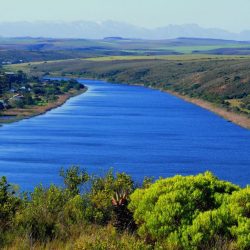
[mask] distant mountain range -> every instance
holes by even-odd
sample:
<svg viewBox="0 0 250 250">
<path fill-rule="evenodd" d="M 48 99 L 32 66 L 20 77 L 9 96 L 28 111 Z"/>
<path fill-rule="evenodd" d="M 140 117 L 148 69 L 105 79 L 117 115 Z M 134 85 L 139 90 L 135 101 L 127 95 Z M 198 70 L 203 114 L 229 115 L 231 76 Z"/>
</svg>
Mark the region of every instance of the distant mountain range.
<svg viewBox="0 0 250 250">
<path fill-rule="evenodd" d="M 120 37 L 146 39 L 170 39 L 180 37 L 187 37 L 208 38 L 237 40 L 246 41 L 250 41 L 250 30 L 243 31 L 239 33 L 234 33 L 218 28 L 203 28 L 196 24 L 174 25 L 170 25 L 153 29 L 144 28 L 120 22 L 111 21 L 107 21 L 99 23 L 95 22 L 87 21 L 63 22 L 52 22 L 38 21 L 36 22 L 10 22 L 0 23 L 0 36 L 7 37 L 23 37 L 27 36 L 34 37 L 68 38 L 101 39 L 105 37 Z"/>
</svg>

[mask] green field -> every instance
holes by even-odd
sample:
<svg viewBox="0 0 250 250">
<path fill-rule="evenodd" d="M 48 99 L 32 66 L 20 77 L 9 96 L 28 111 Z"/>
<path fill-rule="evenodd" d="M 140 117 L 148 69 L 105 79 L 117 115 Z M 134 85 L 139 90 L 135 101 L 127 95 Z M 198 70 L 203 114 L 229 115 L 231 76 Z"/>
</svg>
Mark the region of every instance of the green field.
<svg viewBox="0 0 250 250">
<path fill-rule="evenodd" d="M 151 40 L 129 39 L 119 39 L 111 38 L 99 40 L 77 39 L 66 39 L 32 38 L 0 38 L 0 63 L 3 62 L 17 63 L 21 61 L 23 62 L 46 61 L 67 59 L 82 58 L 114 56 L 159 56 L 193 54 L 222 55 L 250 55 L 250 42 L 229 41 L 225 40 L 207 39 L 181 38 L 166 40 Z"/>
<path fill-rule="evenodd" d="M 143 56 L 138 55 L 130 56 L 112 56 L 94 57 L 82 59 L 82 60 L 93 61 L 117 61 L 138 60 L 158 60 L 177 61 L 188 61 L 195 60 L 199 61 L 206 60 L 229 60 L 246 59 L 250 59 L 250 55 L 222 55 L 224 56 L 219 55 L 215 55 L 197 54 L 185 54 L 181 55 L 167 55 L 147 56 Z"/>
</svg>

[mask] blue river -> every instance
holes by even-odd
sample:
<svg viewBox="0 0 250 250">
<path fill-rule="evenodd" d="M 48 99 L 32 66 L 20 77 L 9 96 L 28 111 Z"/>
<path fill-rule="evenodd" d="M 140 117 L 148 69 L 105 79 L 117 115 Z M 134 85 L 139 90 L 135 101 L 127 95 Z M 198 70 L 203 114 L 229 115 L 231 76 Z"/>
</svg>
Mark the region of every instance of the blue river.
<svg viewBox="0 0 250 250">
<path fill-rule="evenodd" d="M 208 111 L 171 95 L 159 91 L 137 86 L 130 86 L 122 84 L 114 84 L 98 81 L 82 80 L 89 87 L 87 92 L 68 101 L 62 106 L 43 115 L 0 127 L 0 176 L 5 175 L 11 183 L 18 184 L 22 190 L 31 190 L 41 182 L 45 187 L 52 183 L 59 184 L 63 183 L 58 173 L 61 167 L 65 168 L 74 164 L 82 167 L 91 173 L 102 174 L 112 167 L 115 171 L 124 171 L 132 175 L 135 180 L 140 182 L 144 176 L 165 177 L 173 176 L 177 174 L 186 175 L 195 174 L 209 170 L 219 177 L 243 186 L 250 184 L 250 131 L 231 123 Z"/>
</svg>

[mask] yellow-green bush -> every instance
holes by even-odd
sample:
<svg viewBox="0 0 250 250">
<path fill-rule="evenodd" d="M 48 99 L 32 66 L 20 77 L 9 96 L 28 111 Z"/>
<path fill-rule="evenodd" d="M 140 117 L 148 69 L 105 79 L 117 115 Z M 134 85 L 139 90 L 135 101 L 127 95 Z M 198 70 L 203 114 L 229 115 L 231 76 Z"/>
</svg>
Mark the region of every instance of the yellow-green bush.
<svg viewBox="0 0 250 250">
<path fill-rule="evenodd" d="M 230 228 L 233 238 L 234 236 L 237 240 L 237 246 L 241 249 L 250 249 L 250 188 L 249 186 L 237 192 L 234 192 L 225 205 L 225 206 L 229 208 L 229 212 L 232 219 L 234 223 L 233 224 Z"/>
<path fill-rule="evenodd" d="M 131 202 L 128 208 L 134 213 L 134 218 L 139 227 L 138 232 L 141 237 L 153 242 L 160 242 L 173 245 L 177 247 L 189 247 L 187 249 L 194 247 L 201 248 L 202 244 L 207 243 L 210 239 L 208 233 L 213 236 L 221 234 L 223 237 L 229 233 L 227 227 L 229 214 L 220 214 L 216 211 L 230 195 L 240 188 L 230 183 L 219 180 L 209 172 L 195 176 L 177 176 L 170 178 L 158 180 L 148 188 L 144 189 L 137 189 L 131 196 Z M 202 236 L 203 230 L 206 237 Z"/>
</svg>

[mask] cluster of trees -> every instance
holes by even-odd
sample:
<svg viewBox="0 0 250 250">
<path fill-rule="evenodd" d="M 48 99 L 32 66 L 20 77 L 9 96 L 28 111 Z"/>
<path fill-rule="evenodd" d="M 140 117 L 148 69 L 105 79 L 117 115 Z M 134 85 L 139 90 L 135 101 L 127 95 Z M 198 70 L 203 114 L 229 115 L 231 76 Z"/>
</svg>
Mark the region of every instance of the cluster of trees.
<svg viewBox="0 0 250 250">
<path fill-rule="evenodd" d="M 7 108 L 24 108 L 25 106 L 36 105 L 43 105 L 51 101 L 57 100 L 58 96 L 68 92 L 72 90 L 79 90 L 84 88 L 84 86 L 75 80 L 61 81 L 45 81 L 41 80 L 37 77 L 32 77 L 28 78 L 26 74 L 21 71 L 19 71 L 16 73 L 9 72 L 0 74 L 0 89 L 1 109 Z"/>
<path fill-rule="evenodd" d="M 250 95 L 246 96 L 248 97 L 245 97 L 241 104 L 241 108 L 245 109 L 250 110 Z"/>
<path fill-rule="evenodd" d="M 75 80 L 67 80 L 69 81 L 61 80 L 63 81 L 55 80 L 41 81 L 38 79 L 36 77 L 34 82 L 28 86 L 26 86 L 26 90 L 28 88 L 30 89 L 30 93 L 28 95 L 30 97 L 33 99 L 33 104 L 38 105 L 42 105 L 47 103 L 48 102 L 57 100 L 59 95 L 62 95 L 72 90 L 76 90 L 78 91 L 84 88 L 84 85 L 79 83 Z M 27 93 L 26 94 L 26 95 L 23 96 L 27 96 Z"/>
<path fill-rule="evenodd" d="M 18 194 L 3 176 L 0 182 L 0 247 L 15 247 L 19 249 L 39 246 L 40 248 L 65 249 L 67 245 L 74 249 L 224 249 L 250 249 L 250 187 L 241 188 L 231 183 L 220 180 L 209 172 L 195 176 L 177 176 L 165 179 L 160 179 L 153 183 L 151 178 L 146 178 L 141 186 L 135 184 L 130 176 L 124 173 L 114 174 L 111 170 L 104 176 L 90 176 L 87 172 L 76 167 L 72 167 L 66 170 L 61 170 L 60 174 L 64 181 L 64 187 L 52 185 L 48 188 L 41 186 L 36 187 L 33 192 Z"/>
<path fill-rule="evenodd" d="M 27 77 L 27 75 L 21 71 L 16 72 L 18 73 L 6 72 L 1 72 L 0 70 L 0 95 L 2 95 L 7 91 L 9 91 L 12 87 L 19 86 L 22 84 L 26 84 L 28 80 Z"/>
</svg>

